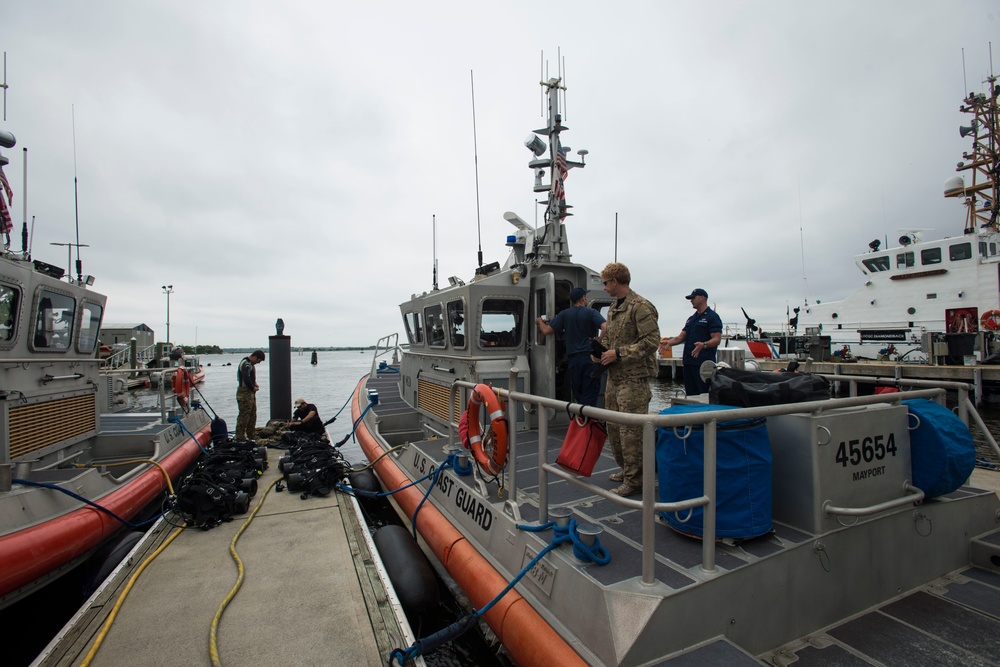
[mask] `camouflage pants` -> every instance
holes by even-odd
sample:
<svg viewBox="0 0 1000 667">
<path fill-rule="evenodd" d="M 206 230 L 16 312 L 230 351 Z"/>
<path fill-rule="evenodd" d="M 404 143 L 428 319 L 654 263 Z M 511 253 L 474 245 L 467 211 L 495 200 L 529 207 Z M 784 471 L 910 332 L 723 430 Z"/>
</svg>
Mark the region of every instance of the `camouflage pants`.
<svg viewBox="0 0 1000 667">
<path fill-rule="evenodd" d="M 613 455 L 617 464 L 623 468 L 624 484 L 642 487 L 642 426 L 625 426 L 608 421 L 607 429 Z M 605 401 L 607 409 L 636 414 L 647 414 L 651 397 L 651 391 L 646 377 L 635 378 L 613 379 L 609 376 L 606 388 Z"/>
<path fill-rule="evenodd" d="M 256 398 L 255 393 L 252 389 L 248 389 L 244 387 L 237 388 L 237 402 L 239 411 L 237 421 L 234 439 L 239 440 L 247 440 L 251 439 L 255 432 L 257 419 L 256 408 Z"/>
</svg>

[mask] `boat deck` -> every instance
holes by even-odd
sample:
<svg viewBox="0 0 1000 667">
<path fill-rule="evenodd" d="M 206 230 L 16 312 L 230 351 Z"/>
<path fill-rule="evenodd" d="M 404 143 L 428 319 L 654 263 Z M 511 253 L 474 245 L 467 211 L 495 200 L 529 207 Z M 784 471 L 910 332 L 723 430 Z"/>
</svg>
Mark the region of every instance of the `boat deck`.
<svg viewBox="0 0 1000 667">
<path fill-rule="evenodd" d="M 298 493 L 272 491 L 235 546 L 245 570 L 245 580 L 218 624 L 218 657 L 223 665 L 274 665 L 385 664 L 385 657 L 392 648 L 408 646 L 392 614 L 392 603 L 375 572 L 375 565 L 348 495 L 301 499 Z M 185 529 L 141 572 L 90 665 L 211 665 L 209 646 L 213 617 L 237 581 L 238 569 L 229 552 L 230 544 L 251 513 L 209 530 Z M 176 529 L 162 522 L 152 529 L 133 555 L 52 642 L 35 664 L 48 667 L 79 665 L 93 645 L 115 603 L 135 571 Z M 270 466 L 259 481 L 260 489 L 250 504 L 252 512 L 270 483 L 281 475 L 277 470 L 278 450 L 270 451 Z"/>
<path fill-rule="evenodd" d="M 902 591 L 898 598 L 780 648 L 754 657 L 724 638 L 656 664 L 685 665 L 794 664 L 798 667 L 816 665 L 894 665 L 933 664 L 920 656 L 954 656 L 947 664 L 1000 664 L 1000 574 L 970 566 L 912 591 Z M 549 476 L 548 507 L 568 506 L 579 523 L 589 522 L 604 528 L 598 539 L 611 557 L 608 565 L 576 565 L 605 589 L 623 589 L 641 573 L 641 510 L 624 507 L 569 482 Z M 658 518 L 655 528 L 655 579 L 679 594 L 703 581 L 701 540 L 677 533 Z M 818 538 L 775 521 L 772 533 L 736 543 L 717 542 L 715 562 L 722 576 Z M 516 433 L 516 482 L 518 507 L 523 523 L 536 523 L 539 515 L 537 431 L 525 431 Z M 397 420 L 413 410 L 399 398 L 398 375 L 388 374 L 369 380 L 366 387 L 378 390 L 379 402 L 372 409 L 378 419 Z M 618 486 L 607 477 L 619 469 L 610 454 L 610 447 L 605 447 L 589 482 L 608 490 Z M 421 439 L 410 442 L 408 446 L 439 465 L 444 459 L 442 439 Z M 546 448 L 546 462 L 555 462 L 566 428 L 550 427 Z M 933 501 L 944 503 L 971 496 L 991 494 L 995 492 L 968 486 Z M 1000 550 L 1000 530 L 982 538 L 988 549 Z M 468 484 L 469 478 L 453 477 L 457 484 Z M 547 543 L 547 537 L 538 536 L 539 549 Z M 491 497 L 495 498 L 496 484 L 490 484 Z M 415 455 L 408 452 L 402 460 L 411 460 Z M 419 484 L 425 490 L 430 482 Z"/>
</svg>

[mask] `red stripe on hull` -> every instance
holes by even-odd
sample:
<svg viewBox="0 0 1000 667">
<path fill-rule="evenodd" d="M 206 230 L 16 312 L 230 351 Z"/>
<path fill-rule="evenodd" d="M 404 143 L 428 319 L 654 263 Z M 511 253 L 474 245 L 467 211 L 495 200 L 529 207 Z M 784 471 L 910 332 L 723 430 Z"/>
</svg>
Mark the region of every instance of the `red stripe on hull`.
<svg viewBox="0 0 1000 667">
<path fill-rule="evenodd" d="M 4 596 L 73 561 L 99 545 L 122 527 L 121 522 L 88 505 L 41 524 L 0 537 L 0 596 Z M 99 504 L 120 517 L 130 520 L 167 488 L 163 475 L 157 467 L 151 467 L 121 488 L 99 499 Z M 196 434 L 198 443 L 189 438 L 160 462 L 173 481 L 196 459 L 201 450 L 211 439 L 210 427 L 206 426 Z"/>
</svg>

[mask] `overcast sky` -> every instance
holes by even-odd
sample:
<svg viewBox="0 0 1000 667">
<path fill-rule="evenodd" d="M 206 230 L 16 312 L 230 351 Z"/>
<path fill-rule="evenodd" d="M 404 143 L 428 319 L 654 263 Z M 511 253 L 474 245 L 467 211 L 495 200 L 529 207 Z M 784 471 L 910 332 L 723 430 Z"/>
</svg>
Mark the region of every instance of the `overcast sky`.
<svg viewBox="0 0 1000 667">
<path fill-rule="evenodd" d="M 691 309 L 683 296 L 702 286 L 725 322 L 743 326 L 741 307 L 766 327 L 780 324 L 794 305 L 842 298 L 864 282 L 852 259 L 876 237 L 893 245 L 903 229 L 926 229 L 928 239 L 961 234 L 964 212 L 958 201 L 942 197 L 942 185 L 971 143 L 959 137 L 964 64 L 969 89 L 981 92 L 990 69 L 989 41 L 1000 34 L 1000 6 L 994 1 L 701 2 L 333 2 L 36 0 L 5 3 L 0 13 L 0 49 L 7 53 L 6 129 L 18 138 L 6 172 L 15 192 L 14 219 L 22 221 L 22 148 L 28 148 L 28 221 L 34 220 L 32 257 L 65 267 L 67 249 L 49 244 L 75 242 L 74 172 L 79 183 L 79 236 L 84 272 L 96 276 L 94 289 L 109 296 L 105 322 L 145 322 L 165 338 L 166 284 L 171 284 L 170 332 L 174 342 L 264 347 L 280 316 L 294 346 L 367 345 L 402 328 L 397 305 L 433 283 L 432 216 L 436 216 L 439 276 L 472 277 L 480 234 L 485 261 L 504 261 L 508 211 L 537 220 L 525 136 L 543 124 L 539 81 L 543 51 L 551 77 L 563 55 L 569 91 L 564 144 L 589 150 L 586 169 L 573 171 L 567 183 L 570 246 L 574 259 L 599 270 L 615 257 L 615 215 L 618 219 L 617 257 L 632 271 L 632 287 L 658 306 L 662 335 L 678 334 Z M 479 183 L 477 193 L 470 72 L 474 74 Z"/>
</svg>

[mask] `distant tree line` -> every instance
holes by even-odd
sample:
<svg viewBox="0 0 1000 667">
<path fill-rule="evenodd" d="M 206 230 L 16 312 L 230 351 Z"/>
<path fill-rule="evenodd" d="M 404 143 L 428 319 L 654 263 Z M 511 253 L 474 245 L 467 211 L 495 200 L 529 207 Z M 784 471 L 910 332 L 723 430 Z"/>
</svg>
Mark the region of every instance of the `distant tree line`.
<svg viewBox="0 0 1000 667">
<path fill-rule="evenodd" d="M 182 345 L 181 347 L 186 355 L 216 354 L 223 354 L 224 350 L 216 345 L 198 345 L 194 346 L 188 345 Z"/>
</svg>

